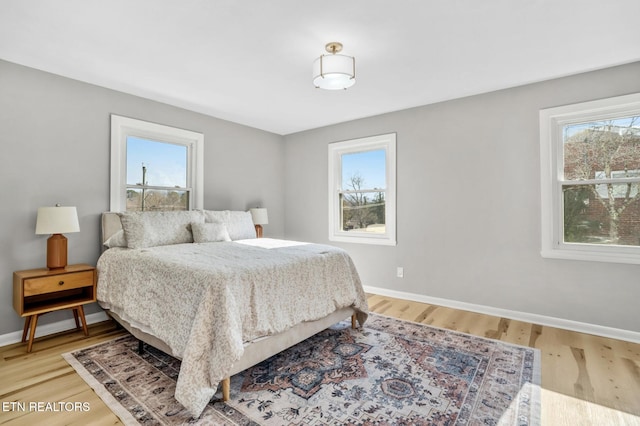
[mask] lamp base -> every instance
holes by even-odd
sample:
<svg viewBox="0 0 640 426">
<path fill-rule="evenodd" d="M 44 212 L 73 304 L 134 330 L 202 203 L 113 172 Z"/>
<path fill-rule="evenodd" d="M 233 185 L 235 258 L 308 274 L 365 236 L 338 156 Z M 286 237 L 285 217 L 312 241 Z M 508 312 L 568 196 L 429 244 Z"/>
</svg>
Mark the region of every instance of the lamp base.
<svg viewBox="0 0 640 426">
<path fill-rule="evenodd" d="M 262 238 L 263 234 L 263 229 L 262 225 L 257 224 L 255 225 L 256 233 L 257 238 Z"/>
<path fill-rule="evenodd" d="M 47 241 L 47 269 L 61 269 L 67 267 L 67 238 L 60 234 L 53 234 Z"/>
</svg>

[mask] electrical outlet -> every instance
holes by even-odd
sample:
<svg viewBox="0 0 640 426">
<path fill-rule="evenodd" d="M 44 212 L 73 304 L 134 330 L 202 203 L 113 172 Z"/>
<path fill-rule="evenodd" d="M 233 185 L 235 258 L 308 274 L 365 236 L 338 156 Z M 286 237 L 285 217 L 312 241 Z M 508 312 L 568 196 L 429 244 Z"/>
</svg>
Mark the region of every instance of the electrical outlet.
<svg viewBox="0 0 640 426">
<path fill-rule="evenodd" d="M 397 267 L 397 277 L 399 278 L 403 278 L 404 276 L 404 268 L 402 267 Z"/>
</svg>

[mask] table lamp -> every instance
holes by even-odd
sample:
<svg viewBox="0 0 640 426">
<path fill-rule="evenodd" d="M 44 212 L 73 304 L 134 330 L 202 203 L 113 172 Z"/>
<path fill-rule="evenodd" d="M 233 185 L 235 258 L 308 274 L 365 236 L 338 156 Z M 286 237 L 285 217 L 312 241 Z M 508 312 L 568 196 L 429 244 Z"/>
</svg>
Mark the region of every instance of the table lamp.
<svg viewBox="0 0 640 426">
<path fill-rule="evenodd" d="M 262 238 L 263 233 L 263 229 L 262 225 L 268 224 L 268 216 L 266 208 L 251 208 L 250 211 L 252 218 L 254 224 L 256 229 L 256 234 L 258 238 Z"/>
<path fill-rule="evenodd" d="M 57 205 L 54 207 L 39 207 L 37 215 L 36 234 L 51 234 L 47 241 L 47 267 L 50 269 L 59 269 L 67 267 L 67 239 L 62 233 L 80 232 L 76 207 L 64 207 Z"/>
</svg>

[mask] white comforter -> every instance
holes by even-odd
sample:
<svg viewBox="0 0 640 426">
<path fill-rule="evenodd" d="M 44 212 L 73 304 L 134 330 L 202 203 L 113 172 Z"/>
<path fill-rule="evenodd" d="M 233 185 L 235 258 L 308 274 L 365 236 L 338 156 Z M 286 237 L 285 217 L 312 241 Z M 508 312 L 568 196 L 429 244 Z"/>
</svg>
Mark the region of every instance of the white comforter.
<svg viewBox="0 0 640 426">
<path fill-rule="evenodd" d="M 263 336 L 281 332 L 296 324 L 321 318 L 340 308 L 352 306 L 360 312 L 358 319 L 363 324 L 368 310 L 366 299 L 357 272 L 349 255 L 343 250 L 329 246 L 264 239 L 197 244 L 182 244 L 140 249 L 112 248 L 103 253 L 98 262 L 98 300 L 103 308 L 112 310 L 127 321 L 143 325 L 167 344 L 182 361 L 175 397 L 196 417 L 200 415 L 215 392 L 220 381 L 227 376 L 233 364 L 243 353 L 243 342 Z"/>
</svg>

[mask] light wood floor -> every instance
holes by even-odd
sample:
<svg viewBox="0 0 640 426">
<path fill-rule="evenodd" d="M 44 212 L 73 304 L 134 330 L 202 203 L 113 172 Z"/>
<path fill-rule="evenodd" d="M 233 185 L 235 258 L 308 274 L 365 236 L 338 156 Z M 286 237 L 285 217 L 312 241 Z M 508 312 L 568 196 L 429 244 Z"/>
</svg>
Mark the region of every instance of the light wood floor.
<svg viewBox="0 0 640 426">
<path fill-rule="evenodd" d="M 437 306 L 373 295 L 369 295 L 370 311 L 385 315 L 541 349 L 542 363 L 542 424 L 550 426 L 573 426 L 640 425 L 640 345 L 631 343 Z M 32 353 L 26 354 L 26 344 L 15 344 L 0 348 L 0 424 L 17 425 L 110 425 L 121 424 L 119 420 L 62 358 L 60 354 L 113 338 L 124 333 L 110 321 L 90 326 L 90 337 L 85 338 L 81 331 L 72 331 L 36 339 Z M 89 411 L 47 413 L 12 411 L 8 404 L 15 401 L 28 403 L 69 402 L 88 403 Z"/>
</svg>

